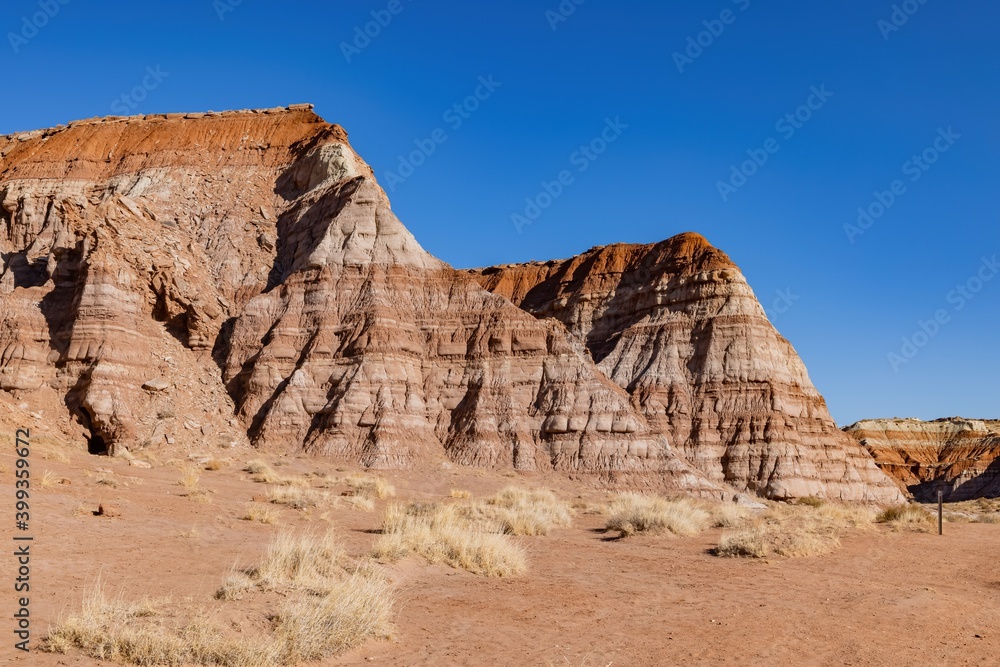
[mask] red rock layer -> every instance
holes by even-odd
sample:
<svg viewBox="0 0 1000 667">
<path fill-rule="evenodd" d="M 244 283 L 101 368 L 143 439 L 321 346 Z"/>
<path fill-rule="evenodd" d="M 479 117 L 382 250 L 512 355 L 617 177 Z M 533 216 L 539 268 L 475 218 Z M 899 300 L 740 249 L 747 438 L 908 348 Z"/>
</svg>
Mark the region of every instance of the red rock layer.
<svg viewBox="0 0 1000 667">
<path fill-rule="evenodd" d="M 880 468 L 896 480 L 918 500 L 927 502 L 936 500 L 938 490 L 942 490 L 946 501 L 960 501 L 983 497 L 1000 497 L 1000 422 L 950 418 L 928 422 L 912 419 L 864 420 L 846 428 L 845 432 L 854 438 L 872 454 Z"/>
<path fill-rule="evenodd" d="M 601 246 L 569 260 L 494 267 L 470 272 L 484 287 L 507 298 L 537 317 L 557 319 L 587 346 L 599 368 L 628 393 L 653 429 L 668 435 L 686 458 L 716 481 L 778 500 L 813 495 L 856 501 L 895 502 L 903 497 L 862 448 L 838 430 L 792 346 L 775 331 L 735 263 L 697 234 L 683 234 L 658 244 Z"/>
<path fill-rule="evenodd" d="M 0 279 L 0 389 L 32 404 L 54 395 L 76 416 L 93 449 L 135 449 L 177 439 L 182 443 L 252 441 L 256 446 L 331 455 L 378 467 L 442 462 L 583 474 L 612 484 L 726 494 L 675 454 L 665 434 L 651 429 L 626 392 L 598 371 L 584 348 L 556 322 L 540 322 L 424 252 L 395 217 L 370 168 L 352 151 L 341 128 L 323 122 L 306 107 L 256 112 L 96 120 L 0 139 L 0 242 L 4 267 Z"/>
</svg>

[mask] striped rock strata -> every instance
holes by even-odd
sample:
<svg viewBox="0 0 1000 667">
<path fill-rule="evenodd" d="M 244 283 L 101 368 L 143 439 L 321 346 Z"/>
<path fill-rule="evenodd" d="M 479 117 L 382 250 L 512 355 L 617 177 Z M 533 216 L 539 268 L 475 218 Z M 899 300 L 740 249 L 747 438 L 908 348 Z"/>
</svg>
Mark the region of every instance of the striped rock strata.
<svg viewBox="0 0 1000 667">
<path fill-rule="evenodd" d="M 351 149 L 345 132 L 302 106 L 276 110 L 90 120 L 48 130 L 0 138 L 0 313 L 0 389 L 35 408 L 70 411 L 92 450 L 119 452 L 171 442 L 196 445 L 206 440 L 333 456 L 373 467 L 404 467 L 444 462 L 525 470 L 555 470 L 616 485 L 721 495 L 731 493 L 690 466 L 632 405 L 629 395 L 596 368 L 585 349 L 560 323 L 540 321 L 425 252 L 394 215 L 370 168 Z"/>
<path fill-rule="evenodd" d="M 715 482 L 780 500 L 811 495 L 854 501 L 894 502 L 903 499 L 898 489 L 880 472 L 867 452 L 838 429 L 793 347 L 774 329 L 736 264 L 700 236 L 689 232 L 654 245 L 615 245 L 593 249 L 569 260 L 494 267 L 469 272 L 487 289 L 508 299 L 536 317 L 560 321 L 589 351 L 602 372 L 629 393 L 635 406 L 654 430 L 667 434 L 687 459 Z"/>
<path fill-rule="evenodd" d="M 881 468 L 920 501 L 936 500 L 938 490 L 942 490 L 946 501 L 960 501 L 983 497 L 1000 497 L 1000 421 L 971 420 L 956 417 L 927 422 L 915 419 L 864 420 L 845 428 L 846 433 L 858 440 L 873 456 Z"/>
</svg>

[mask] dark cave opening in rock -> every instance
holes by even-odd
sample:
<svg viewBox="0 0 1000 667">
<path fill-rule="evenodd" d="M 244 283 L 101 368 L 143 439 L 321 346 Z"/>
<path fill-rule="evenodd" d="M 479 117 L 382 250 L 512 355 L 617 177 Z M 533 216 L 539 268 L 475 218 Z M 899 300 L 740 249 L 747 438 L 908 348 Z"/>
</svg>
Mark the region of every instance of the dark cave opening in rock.
<svg viewBox="0 0 1000 667">
<path fill-rule="evenodd" d="M 108 448 L 105 439 L 100 435 L 92 432 L 91 436 L 88 439 L 88 453 L 92 455 L 108 455 Z"/>
</svg>

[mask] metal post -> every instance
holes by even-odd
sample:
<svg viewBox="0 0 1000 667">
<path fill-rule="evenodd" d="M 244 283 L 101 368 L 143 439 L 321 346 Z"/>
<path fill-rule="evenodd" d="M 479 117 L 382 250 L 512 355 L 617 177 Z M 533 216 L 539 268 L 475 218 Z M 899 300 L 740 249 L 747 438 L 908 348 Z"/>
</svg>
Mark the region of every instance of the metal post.
<svg viewBox="0 0 1000 667">
<path fill-rule="evenodd" d="M 938 499 L 938 523 L 939 535 L 943 535 L 943 491 L 939 489 L 937 493 Z"/>
</svg>

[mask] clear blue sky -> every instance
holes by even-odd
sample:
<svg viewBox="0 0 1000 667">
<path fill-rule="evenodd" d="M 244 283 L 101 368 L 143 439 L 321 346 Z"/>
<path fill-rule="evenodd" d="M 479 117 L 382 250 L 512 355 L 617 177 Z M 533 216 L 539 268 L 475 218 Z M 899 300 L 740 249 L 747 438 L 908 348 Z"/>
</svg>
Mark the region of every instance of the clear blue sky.
<svg viewBox="0 0 1000 667">
<path fill-rule="evenodd" d="M 839 423 L 882 416 L 1000 416 L 999 278 L 977 285 L 976 273 L 991 277 L 998 270 L 981 264 L 1000 252 L 1000 165 L 1000 5 L 990 0 L 902 2 L 894 24 L 892 0 L 583 1 L 569 16 L 558 15 L 560 0 L 490 2 L 357 0 L 352 2 L 174 1 L 6 0 L 0 10 L 4 103 L 0 109 L 0 132 L 30 129 L 121 111 L 127 94 L 134 113 L 260 107 L 310 101 L 327 120 L 342 124 L 383 183 L 419 140 L 446 137 L 422 163 L 390 192 L 396 212 L 428 250 L 458 267 L 570 256 L 600 243 L 657 241 L 686 230 L 696 230 L 734 257 L 768 308 L 790 289 L 792 303 L 772 320 L 797 348 Z M 511 219 L 565 170 L 568 184 L 531 224 L 517 230 Z M 844 229 L 897 180 L 895 202 L 851 243 Z M 718 183 L 732 177 L 731 167 L 750 159 L 747 150 L 769 159 L 736 190 L 721 196 Z M 605 132 L 615 139 L 600 156 L 575 152 L 602 134 L 609 118 L 629 127 Z M 481 87 L 472 113 L 445 113 L 477 91 L 480 76 L 500 83 L 493 92 Z M 386 24 L 344 52 L 376 11 Z M 922 336 L 919 323 L 942 317 L 934 336 Z M 52 18 L 39 16 L 37 35 L 23 21 L 47 7 Z M 917 353 L 893 369 L 888 354 Z M 810 102 L 794 123 L 775 123 Z M 935 164 L 909 162 L 927 149 Z M 921 347 L 904 350 L 903 337 L 914 338 Z"/>
</svg>

